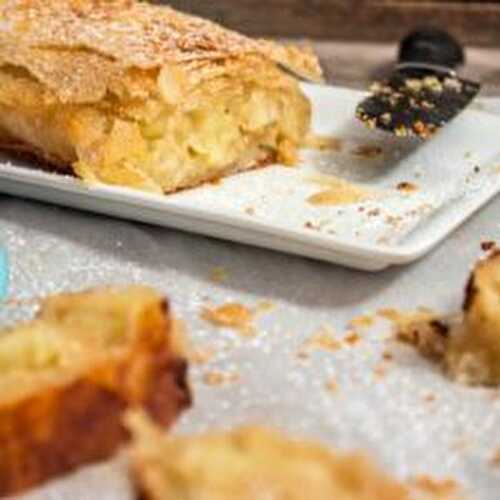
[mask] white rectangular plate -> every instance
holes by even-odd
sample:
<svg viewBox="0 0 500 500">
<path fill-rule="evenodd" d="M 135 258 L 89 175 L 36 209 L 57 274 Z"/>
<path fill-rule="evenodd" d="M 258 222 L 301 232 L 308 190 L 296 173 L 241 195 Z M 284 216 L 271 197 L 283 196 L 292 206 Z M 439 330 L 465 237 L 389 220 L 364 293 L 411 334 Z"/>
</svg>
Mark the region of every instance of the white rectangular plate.
<svg viewBox="0 0 500 500">
<path fill-rule="evenodd" d="M 19 162 L 13 164 L 5 159 L 0 166 L 0 192 L 115 216 L 184 230 L 287 252 L 367 270 L 380 270 L 391 265 L 408 263 L 423 256 L 500 191 L 500 116 L 488 111 L 486 101 L 481 102 L 481 109 L 471 109 L 463 113 L 427 143 L 368 130 L 354 119 L 354 109 L 363 94 L 340 88 L 305 85 L 305 90 L 314 104 L 313 123 L 316 133 L 337 138 L 342 146 L 340 151 L 304 151 L 298 168 L 274 166 L 233 176 L 219 183 L 167 196 L 154 195 L 125 188 L 98 185 L 88 186 L 76 179 L 35 170 Z M 373 193 L 373 199 L 356 204 L 317 207 L 306 200 L 312 195 L 327 188 L 330 176 L 354 182 Z M 359 147 L 380 147 L 381 153 L 370 158 L 357 154 Z M 410 193 L 396 189 L 401 182 L 412 183 L 417 189 Z M 323 187 L 317 183 L 318 175 L 322 180 Z"/>
</svg>

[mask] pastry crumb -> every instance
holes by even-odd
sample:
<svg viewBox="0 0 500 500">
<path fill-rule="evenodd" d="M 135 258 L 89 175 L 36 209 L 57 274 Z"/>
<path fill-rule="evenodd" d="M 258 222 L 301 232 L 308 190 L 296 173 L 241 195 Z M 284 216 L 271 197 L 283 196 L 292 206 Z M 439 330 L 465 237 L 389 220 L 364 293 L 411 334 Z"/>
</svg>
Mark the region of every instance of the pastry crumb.
<svg viewBox="0 0 500 500">
<path fill-rule="evenodd" d="M 209 347 L 199 347 L 192 349 L 188 356 L 189 360 L 192 364 L 201 365 L 208 363 L 212 360 L 215 355 L 215 351 L 212 347 L 208 346 Z"/>
<path fill-rule="evenodd" d="M 389 351 L 384 351 L 382 354 L 382 359 L 386 361 L 392 361 L 394 359 L 394 355 Z"/>
<path fill-rule="evenodd" d="M 454 441 L 451 446 L 452 450 L 459 452 L 464 452 L 470 445 L 470 439 L 465 436 L 461 436 Z"/>
<path fill-rule="evenodd" d="M 439 318 L 436 314 L 427 309 L 422 309 L 412 312 L 401 312 L 394 309 L 383 309 L 378 311 L 378 314 L 393 323 L 396 340 L 412 345 L 424 356 L 436 360 L 441 360 L 445 353 L 448 335 L 448 327 Z"/>
<path fill-rule="evenodd" d="M 310 221 L 306 221 L 304 225 L 304 228 L 316 231 L 320 231 L 320 226 L 313 223 Z"/>
<path fill-rule="evenodd" d="M 354 186 L 339 186 L 339 189 L 329 189 L 320 191 L 307 198 L 307 202 L 312 205 L 319 206 L 332 206 L 354 204 L 367 199 L 366 193 L 362 190 Z"/>
<path fill-rule="evenodd" d="M 375 378 L 379 379 L 385 377 L 387 373 L 387 365 L 383 361 L 375 365 L 373 372 L 374 372 L 374 374 Z"/>
<path fill-rule="evenodd" d="M 371 199 L 373 196 L 369 191 L 362 187 L 351 183 L 338 177 L 322 175 L 323 176 L 313 176 L 310 181 L 324 188 L 320 191 L 315 193 L 308 197 L 306 201 L 311 205 L 320 206 L 337 206 L 357 203 Z"/>
<path fill-rule="evenodd" d="M 361 337 L 358 333 L 353 331 L 354 332 L 349 332 L 343 339 L 345 343 L 352 346 L 360 342 L 361 341 Z"/>
<path fill-rule="evenodd" d="M 435 394 L 429 392 L 429 393 L 424 394 L 423 399 L 424 401 L 429 403 L 432 402 L 436 401 L 437 398 Z"/>
<path fill-rule="evenodd" d="M 326 390 L 331 393 L 335 394 L 338 392 L 339 388 L 339 386 L 335 378 L 333 377 L 332 377 L 326 382 L 325 386 Z"/>
<path fill-rule="evenodd" d="M 255 208 L 251 207 L 246 207 L 244 210 L 244 211 L 247 215 L 254 216 L 256 212 L 255 213 Z"/>
<path fill-rule="evenodd" d="M 213 386 L 218 386 L 239 381 L 240 377 L 238 373 L 234 372 L 224 372 L 215 370 L 204 373 L 203 377 L 203 381 L 206 385 Z"/>
<path fill-rule="evenodd" d="M 255 329 L 253 325 L 254 314 L 248 307 L 238 303 L 227 303 L 215 308 L 203 307 L 201 314 L 201 318 L 217 327 L 224 327 L 232 329 L 244 336 L 249 337 L 255 335 Z"/>
<path fill-rule="evenodd" d="M 496 468 L 500 468 L 500 447 L 494 451 L 494 452 L 490 460 L 490 464 L 494 467 Z"/>
<path fill-rule="evenodd" d="M 328 326 L 322 326 L 308 339 L 303 343 L 298 352 L 297 356 L 302 359 L 309 358 L 313 352 L 318 351 L 336 352 L 342 348 L 342 344 L 333 336 L 333 332 Z"/>
<path fill-rule="evenodd" d="M 374 323 L 374 319 L 372 316 L 368 315 L 361 315 L 359 316 L 354 318 L 350 320 L 348 324 L 350 327 L 357 328 L 366 328 L 372 326 Z"/>
<path fill-rule="evenodd" d="M 426 475 L 422 475 L 412 479 L 412 484 L 418 489 L 428 494 L 436 496 L 436 497 L 446 499 L 448 495 L 453 495 L 457 493 L 458 487 L 458 483 L 453 479 L 437 480 Z M 450 500 L 453 498 L 449 496 Z"/>
<path fill-rule="evenodd" d="M 406 182 L 401 182 L 396 186 L 397 190 L 403 192 L 407 193 L 411 193 L 419 190 L 419 188 L 416 184 L 409 182 L 404 181 Z"/>
<path fill-rule="evenodd" d="M 372 209 L 367 212 L 367 215 L 371 217 L 377 216 L 381 214 L 381 210 L 377 208 L 373 209 Z"/>
</svg>

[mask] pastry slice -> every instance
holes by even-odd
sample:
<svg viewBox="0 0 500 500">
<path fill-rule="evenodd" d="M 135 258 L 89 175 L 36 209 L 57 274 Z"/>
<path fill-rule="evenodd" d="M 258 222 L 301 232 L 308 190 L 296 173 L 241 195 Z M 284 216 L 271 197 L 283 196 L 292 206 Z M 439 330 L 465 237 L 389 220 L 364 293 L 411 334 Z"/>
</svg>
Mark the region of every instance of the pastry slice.
<svg viewBox="0 0 500 500">
<path fill-rule="evenodd" d="M 256 427 L 241 428 L 228 433 L 216 432 L 198 436 L 168 438 L 144 414 L 134 413 L 127 415 L 128 426 L 132 428 L 133 442 L 131 450 L 132 474 L 141 500 L 352 500 L 457 500 L 455 485 L 449 481 L 440 483 L 428 480 L 434 487 L 436 494 L 430 494 L 417 486 L 425 486 L 421 479 L 414 488 L 389 477 L 363 456 L 355 454 L 347 455 L 334 452 L 315 444 L 292 440 L 274 431 Z"/>
<path fill-rule="evenodd" d="M 455 330 L 450 330 L 449 343 L 445 358 L 446 367 L 449 372 L 464 382 L 471 384 L 493 385 L 500 386 L 500 251 L 496 250 L 478 263 L 472 273 L 467 286 L 463 310 L 463 319 Z"/>
<path fill-rule="evenodd" d="M 80 465 L 109 458 L 129 435 L 122 424 L 122 414 L 128 407 L 141 408 L 161 425 L 170 425 L 190 403 L 190 394 L 186 382 L 186 364 L 166 300 L 150 288 L 134 286 L 121 289 L 103 289 L 83 293 L 54 296 L 43 300 L 39 314 L 33 321 L 0 333 L 0 496 L 14 494 L 71 470 Z"/>
<path fill-rule="evenodd" d="M 4 0 L 0 5 L 0 148 L 30 153 L 64 173 L 68 169 L 88 183 L 100 182 L 166 193 L 193 186 L 233 173 L 278 161 L 293 165 L 309 130 L 311 107 L 292 74 L 315 80 L 320 79 L 321 73 L 316 57 L 309 51 L 248 38 L 205 20 L 178 12 L 168 7 L 132 0 Z"/>
<path fill-rule="evenodd" d="M 433 313 L 412 315 L 411 319 L 397 324 L 397 335 L 399 339 L 415 345 L 422 354 L 440 362 L 448 375 L 459 382 L 471 385 L 481 385 L 496 386 L 500 385 L 500 251 L 496 250 L 476 264 L 468 283 L 462 312 L 445 318 Z"/>
</svg>

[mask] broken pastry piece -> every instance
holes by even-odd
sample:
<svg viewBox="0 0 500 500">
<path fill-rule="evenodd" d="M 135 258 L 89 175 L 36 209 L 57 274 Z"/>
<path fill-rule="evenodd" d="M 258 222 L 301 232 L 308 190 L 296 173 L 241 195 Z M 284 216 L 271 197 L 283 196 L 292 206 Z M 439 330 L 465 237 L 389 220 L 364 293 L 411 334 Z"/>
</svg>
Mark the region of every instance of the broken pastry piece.
<svg viewBox="0 0 500 500">
<path fill-rule="evenodd" d="M 6 0 L 0 3 L 0 147 L 31 153 L 63 171 L 69 169 L 88 183 L 100 182 L 166 193 L 193 186 L 233 173 L 278 161 L 293 165 L 297 158 L 297 148 L 303 144 L 309 131 L 311 107 L 291 73 L 315 80 L 322 78 L 317 58 L 308 50 L 282 46 L 266 41 L 250 39 L 205 20 L 178 12 L 170 8 L 133 0 L 94 1 L 88 0 Z"/>
<path fill-rule="evenodd" d="M 473 271 L 467 286 L 465 299 L 463 307 L 463 322 L 450 337 L 445 359 L 447 370 L 465 383 L 487 385 L 500 385 L 500 250 L 496 250 L 486 258 L 478 263 Z"/>
<path fill-rule="evenodd" d="M 165 426 L 171 424 L 190 403 L 190 393 L 186 383 L 186 364 L 178 337 L 165 299 L 147 287 L 134 286 L 120 289 L 113 288 L 49 297 L 42 302 L 40 313 L 33 321 L 0 333 L 0 497 L 14 494 L 71 470 L 78 466 L 110 457 L 129 436 L 122 423 L 123 413 L 129 408 L 141 408 L 157 422 Z"/>
<path fill-rule="evenodd" d="M 131 449 L 132 473 L 141 500 L 279 500 L 418 500 L 458 500 L 457 492 L 454 486 L 443 488 L 435 495 L 402 483 L 382 472 L 369 460 L 358 454 L 345 455 L 334 452 L 315 444 L 292 440 L 274 431 L 256 427 L 241 428 L 228 433 L 216 432 L 198 436 L 169 438 L 142 413 L 127 414 L 127 423 L 132 430 L 133 440 Z"/>
<path fill-rule="evenodd" d="M 496 386 L 500 385 L 500 250 L 496 250 L 478 263 L 472 273 L 468 284 L 462 313 L 450 318 L 443 318 L 431 314 L 424 318 L 420 317 L 412 321 L 397 325 L 397 334 L 399 339 L 413 344 L 425 355 L 441 362 L 446 372 L 457 381 L 471 385 L 483 385 Z"/>
</svg>

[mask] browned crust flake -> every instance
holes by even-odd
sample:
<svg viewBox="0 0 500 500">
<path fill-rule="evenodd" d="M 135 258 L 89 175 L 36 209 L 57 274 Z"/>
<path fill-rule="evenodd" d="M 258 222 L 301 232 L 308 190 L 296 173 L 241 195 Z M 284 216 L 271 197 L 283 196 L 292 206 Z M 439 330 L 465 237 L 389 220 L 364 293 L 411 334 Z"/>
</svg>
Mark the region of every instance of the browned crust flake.
<svg viewBox="0 0 500 500">
<path fill-rule="evenodd" d="M 172 424 L 181 411 L 191 404 L 190 392 L 186 382 L 187 362 L 174 352 L 171 344 L 169 307 L 159 304 L 162 314 L 158 316 L 158 310 L 142 324 L 143 329 L 134 344 L 120 357 L 101 363 L 71 382 L 62 381 L 59 385 L 45 388 L 21 400 L 0 407 L 0 496 L 15 494 L 72 470 L 78 466 L 106 459 L 113 455 L 122 444 L 128 440 L 128 433 L 122 424 L 123 411 L 131 407 L 140 407 L 146 410 L 155 421 L 164 426 Z"/>
</svg>

